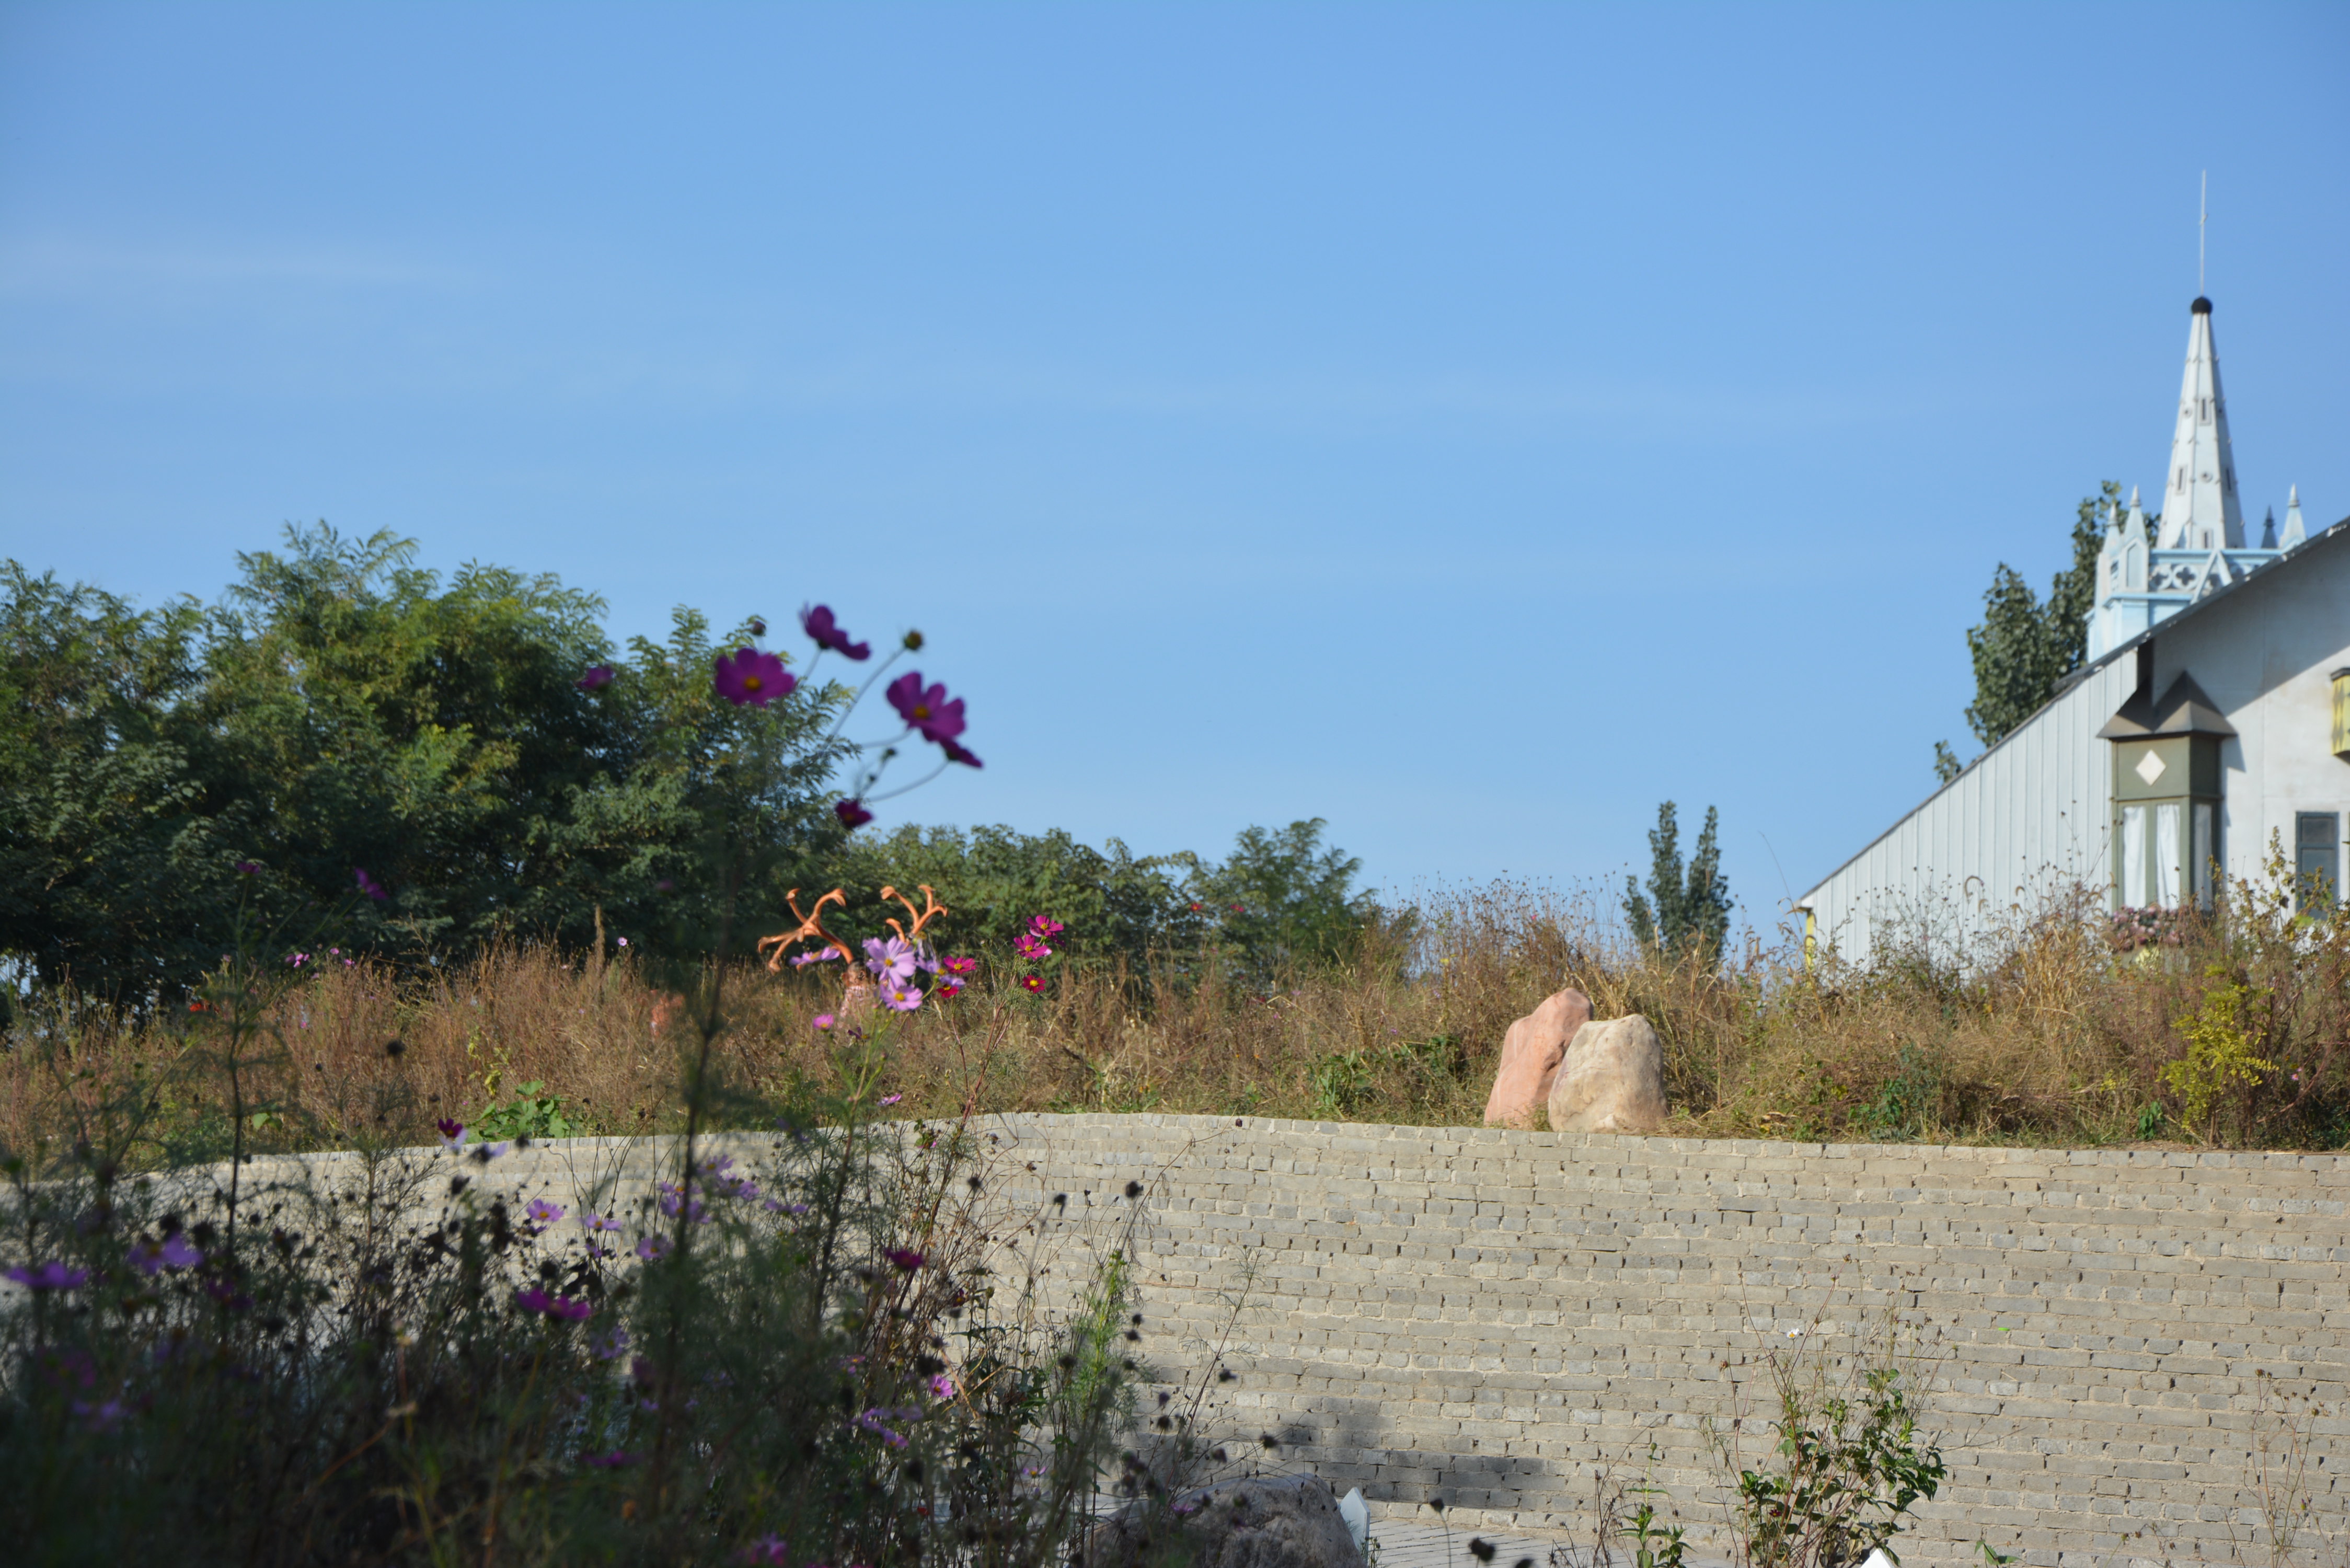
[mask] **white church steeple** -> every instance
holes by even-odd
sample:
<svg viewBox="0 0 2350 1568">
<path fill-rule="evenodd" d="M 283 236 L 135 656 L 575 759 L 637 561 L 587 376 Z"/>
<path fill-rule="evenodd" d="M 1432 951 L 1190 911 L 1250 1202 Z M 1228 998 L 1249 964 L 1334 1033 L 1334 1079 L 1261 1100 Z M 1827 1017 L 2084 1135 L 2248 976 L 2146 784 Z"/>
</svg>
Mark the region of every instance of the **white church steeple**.
<svg viewBox="0 0 2350 1568">
<path fill-rule="evenodd" d="M 2192 302 L 2189 347 L 2162 509 L 2158 549 L 2242 549 L 2245 536 L 2212 328 L 2210 300 L 2199 296 Z"/>
</svg>

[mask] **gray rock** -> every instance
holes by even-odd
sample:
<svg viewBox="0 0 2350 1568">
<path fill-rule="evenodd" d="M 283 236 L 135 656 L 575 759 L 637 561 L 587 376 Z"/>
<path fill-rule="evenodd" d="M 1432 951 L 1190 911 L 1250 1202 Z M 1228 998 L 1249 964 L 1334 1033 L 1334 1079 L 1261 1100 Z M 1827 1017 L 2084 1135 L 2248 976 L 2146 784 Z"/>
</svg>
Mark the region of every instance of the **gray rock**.
<svg viewBox="0 0 2350 1568">
<path fill-rule="evenodd" d="M 1548 1123 L 1554 1131 L 1645 1133 L 1662 1129 L 1669 1114 L 1662 1086 L 1662 1044 L 1651 1024 L 1639 1014 L 1585 1023 L 1577 1032 L 1553 1082 L 1547 1103 Z"/>
<path fill-rule="evenodd" d="M 1136 1568 L 1179 1553 L 1191 1568 L 1367 1568 L 1366 1560 L 1341 1512 L 1332 1487 L 1316 1476 L 1242 1477 L 1180 1493 L 1170 1505 L 1131 1504 L 1095 1528 L 1088 1540 L 1086 1568 Z M 1178 1541 L 1154 1540 L 1157 1532 L 1172 1530 Z"/>
</svg>

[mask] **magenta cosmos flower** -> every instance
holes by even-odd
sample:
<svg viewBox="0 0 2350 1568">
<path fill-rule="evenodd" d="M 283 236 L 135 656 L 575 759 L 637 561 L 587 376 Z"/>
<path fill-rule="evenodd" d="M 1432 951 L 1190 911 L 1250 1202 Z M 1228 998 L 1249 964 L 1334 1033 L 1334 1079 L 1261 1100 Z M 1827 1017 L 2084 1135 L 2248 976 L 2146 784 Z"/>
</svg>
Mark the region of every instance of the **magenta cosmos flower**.
<svg viewBox="0 0 2350 1568">
<path fill-rule="evenodd" d="M 870 643 L 852 642 L 846 632 L 838 627 L 832 611 L 827 606 L 817 605 L 803 608 L 800 617 L 802 627 L 806 635 L 821 648 L 837 652 L 852 660 L 866 660 L 870 655 Z"/>
<path fill-rule="evenodd" d="M 1051 955 L 1053 950 L 1032 933 L 1023 932 L 1014 943 L 1016 955 L 1031 961 L 1039 961 Z"/>
<path fill-rule="evenodd" d="M 834 809 L 837 816 L 846 829 L 852 830 L 873 820 L 873 814 L 859 802 L 853 799 L 843 799 L 837 804 Z"/>
<path fill-rule="evenodd" d="M 764 706 L 773 701 L 788 695 L 796 684 L 796 679 L 785 670 L 782 659 L 776 655 L 743 646 L 732 656 L 720 655 L 715 661 L 714 684 L 718 694 L 737 705 Z"/>
<path fill-rule="evenodd" d="M 593 692 L 610 683 L 615 675 L 610 666 L 600 664 L 591 668 L 574 683 L 582 691 Z"/>
<path fill-rule="evenodd" d="M 948 760 L 952 763 L 959 763 L 975 769 L 980 769 L 984 765 L 976 755 L 954 741 L 950 740 L 940 742 Z"/>
<path fill-rule="evenodd" d="M 963 699 L 949 701 L 942 682 L 924 687 L 919 671 L 910 671 L 886 688 L 887 698 L 908 725 L 931 741 L 943 744 L 962 733 L 966 726 Z"/>
<path fill-rule="evenodd" d="M 375 901 L 381 902 L 388 898 L 385 889 L 370 877 L 364 868 L 353 867 L 357 888 L 361 894 Z"/>
</svg>

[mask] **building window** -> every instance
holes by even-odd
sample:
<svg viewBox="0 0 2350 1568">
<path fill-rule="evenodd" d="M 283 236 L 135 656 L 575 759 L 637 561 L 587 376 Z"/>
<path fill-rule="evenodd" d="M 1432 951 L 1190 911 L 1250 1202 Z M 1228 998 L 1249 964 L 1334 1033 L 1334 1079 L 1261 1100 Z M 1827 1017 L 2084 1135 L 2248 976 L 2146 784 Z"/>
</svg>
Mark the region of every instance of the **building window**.
<svg viewBox="0 0 2350 1568">
<path fill-rule="evenodd" d="M 2332 907 L 2340 885 L 2340 817 L 2338 813 L 2297 813 L 2295 869 L 2296 908 L 2308 914 Z"/>
<path fill-rule="evenodd" d="M 2197 906 L 2207 909 L 2212 904 L 2212 884 L 2216 849 L 2214 836 L 2214 807 L 2210 802 L 2196 802 L 2192 806 L 2192 882 Z"/>
<path fill-rule="evenodd" d="M 2122 860 L 2122 904 L 2127 908 L 2144 908 L 2147 902 L 2145 850 L 2147 808 L 2142 805 L 2127 805 L 2122 811 L 2121 857 Z"/>
</svg>

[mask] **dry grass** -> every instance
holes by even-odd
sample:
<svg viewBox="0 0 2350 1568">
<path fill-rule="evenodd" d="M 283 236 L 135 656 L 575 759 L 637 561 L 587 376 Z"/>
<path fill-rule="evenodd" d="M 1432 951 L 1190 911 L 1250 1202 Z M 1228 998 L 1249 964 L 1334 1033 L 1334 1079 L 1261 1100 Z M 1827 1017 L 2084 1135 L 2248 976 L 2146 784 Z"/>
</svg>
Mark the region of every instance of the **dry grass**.
<svg viewBox="0 0 2350 1568">
<path fill-rule="evenodd" d="M 2246 919 L 2183 930 L 2178 946 L 2116 955 L 2089 922 L 2057 910 L 2020 925 L 1970 968 L 1931 958 L 1917 940 L 1869 971 L 1804 967 L 1792 945 L 1754 942 L 1717 971 L 1628 949 L 1583 900 L 1539 887 L 1503 884 L 1423 898 L 1416 924 L 1374 931 L 1352 964 L 1247 988 L 1195 961 L 1137 975 L 1112 969 L 1067 968 L 1038 996 L 1019 992 L 1008 954 L 961 997 L 898 1022 L 883 1085 L 911 1116 L 982 1109 L 1159 1110 L 1430 1124 L 1478 1121 L 1506 1026 L 1562 984 L 1582 988 L 1601 1017 L 1643 1012 L 1663 1035 L 1677 1131 L 1713 1137 L 2108 1144 L 2152 1137 L 2275 1147 L 2336 1147 L 2350 1129 L 2343 1044 L 2350 1010 L 2350 920 L 2315 927 L 2257 916 L 2258 889 L 2241 889 Z M 694 1023 L 632 962 L 598 965 L 543 949 L 507 949 L 463 967 L 402 980 L 365 962 L 282 979 L 249 1040 L 243 1091 L 258 1147 L 426 1141 L 437 1116 L 467 1119 L 529 1082 L 542 1084 L 585 1132 L 629 1132 L 675 1125 L 679 1051 Z M 228 1144 L 226 1029 L 204 1013 L 137 1023 L 55 1004 L 22 1022 L 0 1064 L 0 1137 L 15 1151 L 86 1143 L 141 1160 L 215 1156 Z M 730 971 L 714 1059 L 737 1090 L 736 1120 L 773 1116 L 800 1085 L 829 1078 L 833 1041 L 809 1022 L 837 1004 L 837 971 L 822 965 L 799 973 Z M 2180 1127 L 2181 1097 L 2160 1075 L 2187 1048 L 2180 1026 L 2219 985 L 2246 986 L 2246 1050 L 2272 1067 L 2228 1091 L 2201 1126 Z"/>
</svg>

